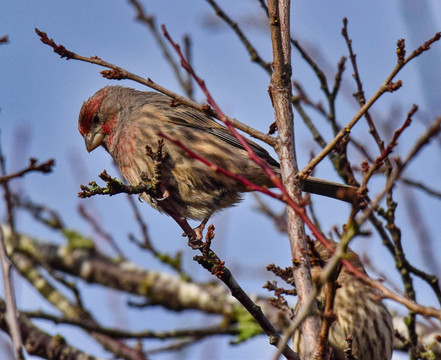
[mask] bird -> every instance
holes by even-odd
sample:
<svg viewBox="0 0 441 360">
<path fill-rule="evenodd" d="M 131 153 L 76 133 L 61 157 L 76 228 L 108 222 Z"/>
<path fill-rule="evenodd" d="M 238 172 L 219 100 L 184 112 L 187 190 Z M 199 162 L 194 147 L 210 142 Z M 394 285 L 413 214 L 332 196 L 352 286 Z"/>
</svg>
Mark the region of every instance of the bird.
<svg viewBox="0 0 441 360">
<path fill-rule="evenodd" d="M 328 342 L 332 349 L 331 360 L 345 360 L 351 358 L 355 358 L 359 360 L 390 360 L 393 352 L 394 328 L 391 314 L 383 303 L 380 293 L 376 289 L 365 283 L 359 278 L 351 274 L 343 265 L 337 274 L 335 284 L 336 289 L 332 311 L 334 316 L 334 320 L 329 329 Z M 326 264 L 332 256 L 331 252 L 316 240 L 313 244 L 313 256 L 310 256 L 311 264 L 311 273 L 314 283 L 318 281 Z M 348 248 L 346 259 L 359 271 L 367 276 L 366 272 L 358 255 Z M 293 349 L 304 358 L 304 347 L 301 330 L 297 330 L 293 337 Z M 326 298 L 329 294 L 324 286 L 317 298 L 319 312 L 325 308 Z M 353 357 L 348 357 L 345 351 L 348 347 L 350 337 L 352 345 L 350 353 Z M 337 243 L 329 240 L 334 247 L 339 245 Z M 295 312 L 300 309 L 297 305 Z"/>
<path fill-rule="evenodd" d="M 235 136 L 223 125 L 217 122 L 205 112 L 177 102 L 169 96 L 151 91 L 142 91 L 120 86 L 106 86 L 98 91 L 82 104 L 78 120 L 78 129 L 85 142 L 86 150 L 90 152 L 101 146 L 110 154 L 129 184 L 137 186 L 155 177 L 155 160 L 146 153 L 146 146 L 152 150 L 164 136 L 177 140 L 194 153 L 233 174 L 238 174 L 261 187 L 275 187 L 261 167 L 249 158 L 247 151 Z M 234 205 L 241 201 L 243 193 L 251 191 L 245 184 L 224 174 L 214 171 L 211 167 L 188 155 L 186 151 L 172 142 L 165 140 L 163 146 L 161 191 L 165 196 L 160 198 L 144 193 L 140 197 L 160 212 L 171 213 L 162 205 L 165 197 L 177 214 L 186 219 L 200 220 L 202 227 L 214 213 Z M 340 286 L 336 292 L 334 309 L 337 317 L 330 330 L 330 346 L 335 349 L 335 359 L 344 359 L 343 349 L 346 335 L 354 336 L 353 350 L 360 360 L 372 359 L 389 360 L 391 355 L 392 331 L 390 315 L 374 290 L 342 269 L 337 279 Z M 309 176 L 299 183 L 304 191 L 352 203 L 358 199 L 357 188 Z M 265 149 L 249 139 L 245 139 L 253 151 L 270 166 L 274 173 L 280 176 L 280 165 Z M 318 248 L 325 261 L 331 256 L 324 249 Z M 300 352 L 302 345 L 299 337 L 295 349 Z M 320 271 L 320 267 L 313 267 L 313 276 Z M 368 357 L 368 350 L 379 357 Z M 323 292 L 317 301 L 323 301 Z M 379 336 L 375 334 L 376 329 L 380 331 Z"/>
<path fill-rule="evenodd" d="M 129 184 L 136 186 L 155 176 L 155 161 L 146 154 L 146 146 L 152 149 L 157 146 L 162 134 L 179 141 L 192 151 L 215 165 L 235 174 L 239 174 L 246 179 L 262 187 L 275 187 L 261 167 L 250 159 L 247 152 L 235 136 L 224 126 L 202 111 L 174 101 L 171 97 L 157 92 L 136 90 L 128 87 L 116 86 L 106 86 L 98 91 L 83 103 L 79 114 L 78 127 L 89 153 L 101 145 L 112 157 Z M 165 155 L 162 164 L 162 178 L 161 187 L 173 209 L 182 218 L 202 221 L 202 228 L 213 214 L 225 208 L 231 207 L 241 201 L 243 193 L 250 191 L 248 187 L 237 180 L 215 171 L 198 160 L 187 155 L 184 150 L 169 141 L 165 141 L 163 147 Z M 325 196 L 352 203 L 358 191 L 355 187 L 310 177 L 301 183 L 304 191 Z M 253 141 L 246 139 L 253 151 L 270 166 L 273 171 L 280 176 L 280 165 L 265 149 Z M 169 213 L 161 203 L 161 199 L 142 193 L 141 198 L 160 212 Z"/>
</svg>

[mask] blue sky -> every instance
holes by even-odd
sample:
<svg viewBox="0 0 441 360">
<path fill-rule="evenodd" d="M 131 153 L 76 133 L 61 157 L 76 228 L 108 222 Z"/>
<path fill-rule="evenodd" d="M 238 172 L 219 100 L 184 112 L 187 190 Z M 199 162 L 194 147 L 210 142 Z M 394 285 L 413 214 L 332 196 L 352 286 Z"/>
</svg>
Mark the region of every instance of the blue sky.
<svg viewBox="0 0 441 360">
<path fill-rule="evenodd" d="M 126 1 L 56 1 L 32 2 L 19 0 L 0 3 L 0 36 L 9 35 L 9 44 L 0 46 L 0 124 L 2 148 L 7 158 L 9 172 L 23 167 L 29 155 L 44 160 L 54 157 L 57 162 L 53 175 L 32 174 L 14 184 L 36 201 L 47 203 L 62 214 L 67 224 L 91 235 L 93 230 L 80 219 L 75 207 L 81 202 L 91 209 L 106 228 L 111 229 L 121 248 L 139 265 L 161 268 L 150 258 L 138 252 L 127 240 L 127 233 L 134 227 L 131 211 L 122 197 L 81 200 L 76 197 L 80 185 L 95 179 L 104 168 L 116 176 L 110 157 L 102 149 L 87 155 L 83 141 L 77 130 L 77 118 L 82 102 L 103 86 L 114 83 L 101 77 L 96 66 L 60 58 L 40 42 L 33 29 L 37 27 L 71 50 L 86 56 L 96 55 L 178 92 L 182 92 L 151 35 L 142 25 L 134 21 L 134 11 Z M 292 2 L 292 35 L 300 40 L 326 71 L 331 84 L 339 58 L 348 53 L 340 33 L 343 17 L 349 18 L 349 29 L 367 97 L 376 90 L 395 64 L 395 45 L 398 38 L 406 38 L 408 52 L 435 34 L 441 27 L 441 4 L 437 1 L 363 2 L 318 0 L 313 2 L 303 0 Z M 189 34 L 193 42 L 193 65 L 225 112 L 265 132 L 274 114 L 267 93 L 269 78 L 258 66 L 250 63 L 247 53 L 228 28 L 220 23 L 213 27 L 206 27 L 207 21 L 217 21 L 206 1 L 143 1 L 149 12 L 156 15 L 158 24 L 164 23 L 176 41 Z M 247 290 L 262 293 L 265 264 L 275 262 L 285 266 L 289 264 L 289 245 L 284 236 L 275 231 L 270 221 L 254 211 L 255 201 L 248 195 L 245 202 L 220 214 L 213 221 L 218 229 L 214 247 L 236 273 Z M 404 154 L 424 130 L 423 123 L 441 112 L 440 71 L 441 45 L 436 43 L 430 52 L 415 60 L 398 77 L 404 85 L 397 94 L 386 94 L 372 110 L 379 120 L 387 119 L 400 111 L 402 121 L 414 102 L 420 106 L 420 114 L 410 131 L 404 133 L 396 152 Z M 271 49 L 263 12 L 255 0 L 223 0 L 220 5 L 239 23 L 245 23 L 244 29 L 265 59 L 270 61 Z M 142 209 L 155 243 L 164 251 L 183 250 L 184 264 L 200 279 L 210 278 L 191 261 L 193 253 L 180 236 L 180 230 L 171 219 L 154 211 L 146 205 Z M 410 166 L 407 173 L 421 179 L 430 179 L 432 185 L 441 183 L 441 172 L 439 146 L 424 151 L 418 160 Z M 229 352 L 226 339 L 206 342 L 219 350 L 219 359 L 245 357 L 256 347 L 268 358 L 273 351 L 262 337 Z M 356 240 L 354 247 L 375 255 L 374 262 L 396 281 L 399 277 L 392 269 L 392 259 L 379 245 L 379 238 Z M 316 207 L 326 229 L 344 221 L 348 214 L 348 206 L 325 199 L 317 199 Z M 398 210 L 404 245 L 417 265 L 425 265 L 413 229 L 412 221 L 401 206 Z M 428 231 L 438 254 L 441 250 L 439 234 L 439 202 L 417 193 L 423 200 L 420 205 L 427 219 Z M 342 97 L 337 104 L 338 120 L 345 125 L 358 107 L 350 95 L 355 91 L 348 61 Z M 293 49 L 293 73 L 312 98 L 323 100 L 317 80 Z M 297 116 L 297 149 L 300 167 L 307 163 L 310 152 L 319 150 Z M 20 230 L 57 242 L 63 241 L 58 235 L 33 222 L 26 214 L 19 214 L 18 225 Z M 28 299 L 33 296 L 22 280 L 18 288 L 20 306 L 28 307 L 36 303 Z M 100 311 L 100 318 L 110 326 L 117 321 L 109 311 L 111 303 L 104 294 L 106 305 Z M 337 181 L 328 163 L 319 165 L 317 176 Z M 354 131 L 354 136 L 373 146 L 362 122 Z M 93 295 L 86 300 L 91 308 L 103 299 L 96 289 L 88 289 Z M 149 312 L 148 324 L 161 325 L 163 313 Z M 138 314 L 125 314 L 127 323 L 135 327 L 144 327 L 137 320 Z M 118 84 L 144 89 L 139 85 L 124 81 Z M 434 301 L 429 294 L 419 299 L 424 303 Z M 282 210 L 280 203 L 268 201 L 274 209 Z M 71 339 L 76 346 L 83 346 L 82 339 Z M 111 295 L 122 303 L 125 296 Z M 202 94 L 197 92 L 197 100 L 204 101 Z M 44 323 L 46 328 L 56 331 L 50 324 Z M 201 350 L 191 350 L 196 357 Z M 167 354 L 160 359 L 174 358 Z M 323 121 L 313 113 L 316 121 Z"/>
</svg>

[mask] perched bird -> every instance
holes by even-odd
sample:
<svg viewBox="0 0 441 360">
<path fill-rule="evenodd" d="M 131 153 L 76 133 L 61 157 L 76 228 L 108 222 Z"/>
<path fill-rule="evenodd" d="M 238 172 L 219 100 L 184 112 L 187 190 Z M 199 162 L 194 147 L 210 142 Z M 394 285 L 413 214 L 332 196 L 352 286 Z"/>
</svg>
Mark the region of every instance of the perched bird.
<svg viewBox="0 0 441 360">
<path fill-rule="evenodd" d="M 203 112 L 182 104 L 178 104 L 169 97 L 155 92 L 144 92 L 120 86 L 107 86 L 97 92 L 83 104 L 79 116 L 78 128 L 85 141 L 86 148 L 89 152 L 102 145 L 113 158 L 127 181 L 132 185 L 136 186 L 155 176 L 155 164 L 153 159 L 146 154 L 146 145 L 155 150 L 161 133 L 178 140 L 193 152 L 232 173 L 238 174 L 260 186 L 273 187 L 272 183 L 260 166 L 250 160 L 246 151 L 237 139 L 222 125 Z M 232 206 L 241 200 L 241 194 L 250 190 L 241 182 L 215 171 L 198 160 L 188 156 L 183 149 L 166 140 L 163 147 L 165 155 L 162 164 L 162 188 L 173 208 L 182 217 L 199 220 L 204 224 L 217 211 Z M 338 278 L 340 286 L 337 290 L 334 308 L 337 318 L 330 330 L 330 344 L 335 349 L 335 359 L 343 359 L 341 350 L 345 345 L 345 336 L 352 335 L 354 339 L 353 349 L 359 360 L 375 359 L 380 360 L 389 360 L 391 356 L 392 330 L 390 316 L 375 291 L 350 275 L 342 268 Z M 309 176 L 302 184 L 305 191 L 353 203 L 356 198 L 356 188 L 315 178 Z M 246 140 L 257 155 L 266 161 L 276 174 L 280 174 L 279 164 L 267 151 L 250 140 Z M 143 194 L 143 199 L 159 211 L 165 211 L 161 204 L 163 200 Z M 301 341 L 297 341 L 298 349 L 301 353 Z M 316 267 L 313 274 L 321 269 Z"/>
<path fill-rule="evenodd" d="M 357 360 L 390 360 L 393 352 L 394 329 L 391 315 L 382 301 L 378 291 L 351 274 L 346 268 L 342 267 L 336 279 L 336 289 L 334 300 L 333 311 L 335 318 L 329 329 L 329 344 L 333 350 L 331 360 L 345 360 L 351 358 L 345 355 L 344 349 L 348 347 L 348 337 L 352 337 L 352 346 L 351 355 Z M 312 258 L 312 279 L 320 277 L 323 265 L 330 259 L 331 255 L 320 242 L 315 241 L 314 246 L 317 253 L 323 263 L 316 261 Z M 301 358 L 304 358 L 303 342 L 301 332 L 297 331 L 294 335 L 294 350 L 301 354 Z M 346 259 L 352 263 L 359 271 L 366 273 L 358 256 L 350 250 Z M 319 309 L 324 309 L 327 293 L 324 287 L 318 297 Z"/>
<path fill-rule="evenodd" d="M 218 166 L 244 177 L 260 186 L 273 187 L 272 183 L 261 168 L 249 158 L 245 149 L 226 127 L 220 124 L 203 112 L 182 104 L 177 104 L 168 96 L 153 92 L 144 92 L 125 87 L 115 86 L 107 86 L 97 92 L 83 104 L 79 116 L 78 128 L 85 141 L 86 148 L 89 152 L 102 145 L 114 159 L 124 177 L 130 184 L 135 186 L 154 176 L 154 161 L 146 153 L 146 145 L 154 149 L 158 146 L 160 132 L 181 142 L 189 149 Z M 163 149 L 166 155 L 162 165 L 162 186 L 169 202 L 180 216 L 201 221 L 204 225 L 213 213 L 224 208 L 232 206 L 241 200 L 241 193 L 249 191 L 246 186 L 236 180 L 214 171 L 209 167 L 201 162 L 188 156 L 183 149 L 166 140 Z M 356 188 L 310 177 L 303 182 L 304 191 L 331 197 L 350 202 L 354 199 Z M 265 149 L 248 139 L 247 141 L 256 154 L 267 162 L 276 174 L 280 173 L 279 164 Z M 165 211 L 161 206 L 161 200 L 142 194 L 143 199 L 159 211 Z"/>
</svg>

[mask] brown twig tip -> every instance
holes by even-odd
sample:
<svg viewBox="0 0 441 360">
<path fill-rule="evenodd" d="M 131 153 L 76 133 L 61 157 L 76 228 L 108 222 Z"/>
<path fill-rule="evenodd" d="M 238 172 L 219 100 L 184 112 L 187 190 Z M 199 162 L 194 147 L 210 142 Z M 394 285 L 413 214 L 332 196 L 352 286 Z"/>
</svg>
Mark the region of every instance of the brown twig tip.
<svg viewBox="0 0 441 360">
<path fill-rule="evenodd" d="M 49 173 L 53 170 L 52 169 L 55 164 L 55 160 L 54 159 L 50 159 L 45 162 L 38 164 L 38 159 L 32 158 L 30 158 L 28 167 L 14 173 L 0 177 L 0 184 L 5 183 L 6 183 L 12 179 L 21 177 L 30 172 L 41 172 L 45 174 Z"/>
<path fill-rule="evenodd" d="M 393 92 L 399 89 L 402 85 L 402 81 L 400 80 L 399 80 L 395 82 L 391 82 L 387 85 L 386 90 L 386 91 L 391 92 Z"/>
<path fill-rule="evenodd" d="M 89 182 L 88 186 L 80 185 L 82 191 L 78 193 L 78 197 L 83 198 L 87 198 L 96 195 L 106 195 L 110 196 L 115 195 L 120 193 L 133 194 L 138 194 L 147 193 L 151 196 L 155 197 L 155 188 L 151 184 L 147 182 L 141 183 L 137 186 L 130 186 L 126 185 L 121 181 L 116 178 L 111 177 L 105 170 L 97 176 L 106 183 L 106 187 L 101 187 L 94 181 Z"/>
<path fill-rule="evenodd" d="M 404 130 L 409 126 L 410 126 L 412 119 L 412 117 L 418 109 L 418 106 L 414 104 L 412 108 L 408 113 L 407 117 L 402 126 L 395 131 L 393 137 L 383 152 L 380 157 L 377 158 L 375 162 L 375 166 L 378 167 L 382 165 L 385 158 L 390 155 L 395 147 L 398 145 L 398 139 Z"/>
<path fill-rule="evenodd" d="M 215 228 L 213 224 L 210 224 L 208 227 L 206 235 L 206 243 L 212 244 L 211 243 L 211 242 L 215 236 L 214 229 L 215 231 Z"/>
<path fill-rule="evenodd" d="M 397 47 L 396 54 L 397 52 L 398 62 L 400 63 L 404 62 L 405 57 L 406 53 L 405 46 L 405 39 L 399 39 L 397 42 Z"/>
<path fill-rule="evenodd" d="M 8 43 L 9 41 L 9 39 L 7 35 L 0 37 L 0 44 L 4 43 Z"/>
<path fill-rule="evenodd" d="M 341 31 L 342 34 L 346 39 L 347 35 L 347 30 L 348 20 L 345 16 L 343 19 L 343 27 Z"/>
<path fill-rule="evenodd" d="M 120 80 L 125 79 L 127 78 L 125 74 L 123 72 L 116 70 L 104 70 L 100 72 L 103 77 L 112 80 Z"/>
<path fill-rule="evenodd" d="M 435 42 L 441 39 L 441 32 L 439 32 L 435 34 L 434 37 L 433 37 L 427 41 L 421 46 L 417 49 L 418 54 L 419 53 L 429 50 L 431 45 Z"/>
<path fill-rule="evenodd" d="M 48 45 L 53 48 L 53 51 L 61 56 L 61 58 L 66 57 L 66 60 L 73 58 L 74 58 L 75 54 L 72 52 L 68 50 L 62 45 L 57 45 L 54 41 L 54 40 L 49 38 L 46 33 L 36 28 L 35 27 L 35 31 L 40 38 L 40 39 L 44 44 Z"/>
<path fill-rule="evenodd" d="M 34 158 L 31 158 L 30 161 L 29 170 L 34 171 L 39 171 L 43 173 L 49 173 L 51 172 L 54 165 L 55 165 L 55 161 L 54 159 L 50 159 L 47 161 L 38 165 L 38 159 Z"/>
<path fill-rule="evenodd" d="M 203 80 L 197 77 L 193 69 L 189 63 L 184 56 L 182 52 L 179 44 L 175 42 L 174 41 L 169 34 L 164 24 L 162 24 L 161 27 L 164 37 L 168 40 L 175 50 L 179 56 L 180 58 L 180 63 L 183 68 L 194 77 L 197 82 L 202 86 L 206 85 L 205 84 Z"/>
</svg>

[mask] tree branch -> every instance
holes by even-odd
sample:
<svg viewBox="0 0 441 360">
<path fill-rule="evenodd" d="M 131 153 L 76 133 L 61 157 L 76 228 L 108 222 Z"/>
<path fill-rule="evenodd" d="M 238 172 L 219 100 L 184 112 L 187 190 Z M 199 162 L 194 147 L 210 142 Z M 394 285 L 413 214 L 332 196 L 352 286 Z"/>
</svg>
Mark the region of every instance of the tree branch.
<svg viewBox="0 0 441 360">
<path fill-rule="evenodd" d="M 291 104 L 292 95 L 291 88 L 291 74 L 290 21 L 290 0 L 269 0 L 268 4 L 271 36 L 273 52 L 273 71 L 269 88 L 269 92 L 273 105 L 278 132 L 277 143 L 275 148 L 280 160 L 282 181 L 290 197 L 298 205 L 301 201 L 301 190 L 296 175 L 298 171 L 295 152 L 294 136 L 293 115 Z M 293 208 L 287 206 L 287 214 L 288 232 L 294 269 L 294 278 L 298 296 L 298 302 L 301 309 L 309 314 L 315 314 L 316 308 L 312 281 L 309 261 L 307 255 L 307 248 L 304 225 L 302 219 Z M 313 315 L 305 319 L 301 324 L 305 347 L 306 359 L 310 359 L 317 348 L 316 344 L 320 329 L 317 317 Z M 284 342 L 288 341 L 286 336 Z"/>
</svg>

